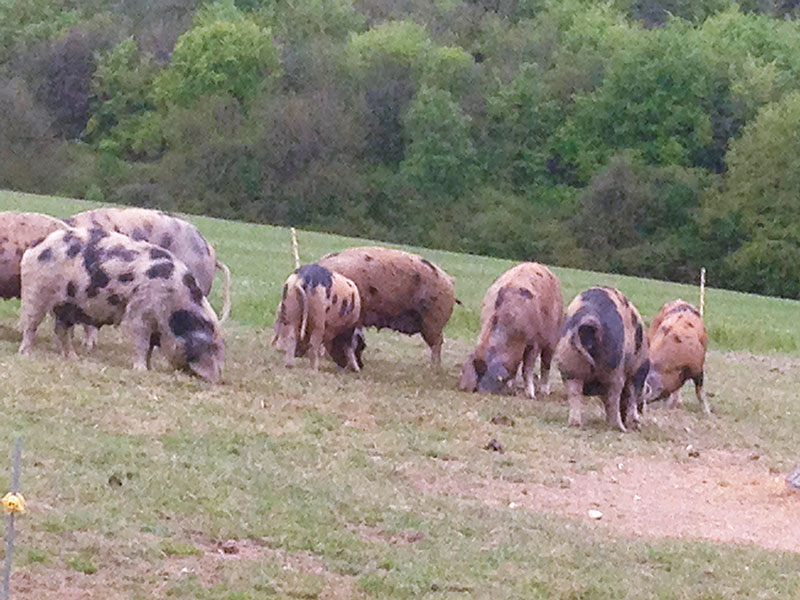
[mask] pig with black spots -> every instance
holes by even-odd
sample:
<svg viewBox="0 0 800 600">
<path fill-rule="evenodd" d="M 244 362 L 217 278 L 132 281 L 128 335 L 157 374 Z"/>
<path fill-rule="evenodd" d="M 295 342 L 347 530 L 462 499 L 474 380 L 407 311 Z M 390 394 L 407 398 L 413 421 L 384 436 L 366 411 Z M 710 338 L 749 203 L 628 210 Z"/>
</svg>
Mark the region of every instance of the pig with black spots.
<svg viewBox="0 0 800 600">
<path fill-rule="evenodd" d="M 604 404 L 607 424 L 621 431 L 639 427 L 642 392 L 649 368 L 648 342 L 640 314 L 633 304 L 616 288 L 593 287 L 579 294 L 567 308 L 560 339 L 556 349 L 556 358 L 566 390 L 569 403 L 569 425 L 578 427 L 582 425 L 581 408 L 583 396 L 601 396 Z"/>
<path fill-rule="evenodd" d="M 44 241 L 25 252 L 21 265 L 21 308 L 20 321 L 23 337 L 19 352 L 27 355 L 33 348 L 36 330 L 47 313 L 52 313 L 55 319 L 55 331 L 63 355 L 68 358 L 77 357 L 72 342 L 72 330 L 77 323 L 97 327 L 120 324 L 129 334 L 134 347 L 134 368 L 138 370 L 149 368 L 153 348 L 158 345 L 174 367 L 184 369 L 215 383 L 220 380 L 224 359 L 224 343 L 218 319 L 190 270 L 170 252 L 158 246 L 99 228 L 85 229 L 70 228 L 51 233 Z"/>
</svg>

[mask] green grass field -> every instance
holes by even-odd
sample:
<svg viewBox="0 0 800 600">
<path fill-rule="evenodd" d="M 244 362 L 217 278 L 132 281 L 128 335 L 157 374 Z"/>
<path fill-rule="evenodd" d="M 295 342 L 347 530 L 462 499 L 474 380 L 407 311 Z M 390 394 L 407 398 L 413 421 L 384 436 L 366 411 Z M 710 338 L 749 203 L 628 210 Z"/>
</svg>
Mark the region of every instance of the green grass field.
<svg viewBox="0 0 800 600">
<path fill-rule="evenodd" d="M 707 377 L 713 414 L 705 419 L 687 390 L 684 410 L 652 409 L 641 432 L 622 434 L 606 430 L 599 406 L 586 403 L 583 430 L 567 429 L 567 409 L 557 374 L 552 397 L 534 402 L 521 397 L 486 397 L 455 391 L 460 365 L 477 333 L 480 300 L 491 281 L 512 264 L 508 261 L 417 249 L 454 276 L 461 302 L 447 328 L 442 370 L 431 369 L 423 341 L 386 332 L 368 332 L 365 370 L 359 375 L 337 372 L 330 362 L 314 374 L 304 361 L 289 371 L 268 342 L 282 283 L 293 267 L 287 229 L 192 217 L 234 275 L 234 308 L 226 334 L 227 358 L 223 385 L 213 386 L 171 370 L 161 361 L 147 374 L 131 371 L 132 353 L 118 330 L 103 329 L 98 350 L 70 364 L 53 352 L 48 322 L 40 328 L 38 348 L 30 358 L 17 356 L 16 300 L 0 306 L 0 438 L 9 452 L 17 435 L 24 437 L 22 486 L 30 511 L 19 520 L 12 591 L 14 598 L 178 598 L 223 599 L 280 598 L 800 598 L 800 538 L 796 517 L 800 501 L 775 482 L 797 462 L 800 303 L 710 289 L 707 298 L 707 321 L 712 341 Z M 673 297 L 697 301 L 696 287 L 557 268 L 568 300 L 589 285 L 614 285 L 626 292 L 646 318 Z M 86 202 L 0 192 L 0 210 L 25 210 L 65 216 L 89 207 Z M 309 263 L 325 253 L 367 241 L 299 231 L 300 257 Z M 605 513 L 599 522 L 585 517 L 590 508 Z M 490 439 L 502 446 L 502 452 L 487 449 Z"/>
</svg>

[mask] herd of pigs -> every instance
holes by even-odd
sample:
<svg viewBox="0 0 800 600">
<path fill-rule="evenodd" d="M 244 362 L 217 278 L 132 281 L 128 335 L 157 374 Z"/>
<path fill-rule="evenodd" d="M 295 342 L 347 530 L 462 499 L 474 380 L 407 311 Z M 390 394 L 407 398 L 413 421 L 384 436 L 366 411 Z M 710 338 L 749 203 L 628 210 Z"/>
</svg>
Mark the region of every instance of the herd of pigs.
<svg viewBox="0 0 800 600">
<path fill-rule="evenodd" d="M 194 225 L 159 211 L 136 208 L 104 208 L 83 212 L 63 220 L 35 213 L 0 212 L 0 298 L 20 297 L 21 354 L 31 353 L 37 328 L 48 313 L 53 315 L 55 336 L 64 357 L 76 358 L 72 334 L 76 324 L 85 327 L 87 347 L 95 345 L 99 327 L 120 324 L 133 342 L 135 369 L 149 369 L 153 351 L 157 346 L 171 364 L 217 384 L 225 358 L 221 324 L 230 314 L 230 273 Z M 708 340 L 702 318 L 694 306 L 680 299 L 664 304 L 647 331 L 636 307 L 616 288 L 593 287 L 581 293 L 564 309 L 560 282 L 550 269 L 538 263 L 524 262 L 503 273 L 486 292 L 481 309 L 481 328 L 476 347 L 462 364 L 460 390 L 513 394 L 519 369 L 529 398 L 548 393 L 551 361 L 556 359 L 569 401 L 569 425 L 580 426 L 583 396 L 601 396 L 608 425 L 622 431 L 639 427 L 641 413 L 648 402 L 668 398 L 671 405 L 680 404 L 680 387 L 690 378 L 704 412 L 710 411 L 703 390 L 704 364 Z M 292 366 L 296 357 L 308 356 L 314 369 L 326 352 L 341 369 L 361 370 L 365 327 L 389 328 L 409 335 L 419 333 L 430 348 L 432 363 L 439 364 L 444 330 L 456 302 L 453 278 L 437 266 L 415 254 L 379 247 L 360 247 L 326 255 L 316 263 L 300 267 L 286 279 L 277 313 L 273 343 L 285 352 L 285 366 Z M 224 286 L 222 316 L 218 317 L 207 298 L 217 270 L 223 273 Z M 534 375 L 537 359 L 541 375 Z"/>
</svg>

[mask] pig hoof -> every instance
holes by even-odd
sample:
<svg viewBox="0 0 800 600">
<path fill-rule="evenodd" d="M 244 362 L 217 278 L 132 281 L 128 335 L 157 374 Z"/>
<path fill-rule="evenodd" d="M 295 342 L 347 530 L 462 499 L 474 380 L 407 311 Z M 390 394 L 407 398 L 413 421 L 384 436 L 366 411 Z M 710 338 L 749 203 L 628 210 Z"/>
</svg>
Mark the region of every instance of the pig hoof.
<svg viewBox="0 0 800 600">
<path fill-rule="evenodd" d="M 627 432 L 627 429 L 623 423 L 621 419 L 612 418 L 607 420 L 607 424 L 610 428 L 619 430 L 621 432 Z"/>
</svg>

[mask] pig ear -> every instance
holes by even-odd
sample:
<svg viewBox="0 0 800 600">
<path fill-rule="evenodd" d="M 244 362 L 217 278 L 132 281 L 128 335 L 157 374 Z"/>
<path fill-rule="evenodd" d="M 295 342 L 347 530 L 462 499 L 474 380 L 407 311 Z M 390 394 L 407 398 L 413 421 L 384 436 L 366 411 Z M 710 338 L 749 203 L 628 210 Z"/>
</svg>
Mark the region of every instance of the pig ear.
<svg viewBox="0 0 800 600">
<path fill-rule="evenodd" d="M 213 343 L 213 339 L 210 333 L 203 331 L 193 331 L 188 334 L 185 339 L 185 353 L 187 362 L 192 362 L 196 361 L 209 351 Z"/>
</svg>

